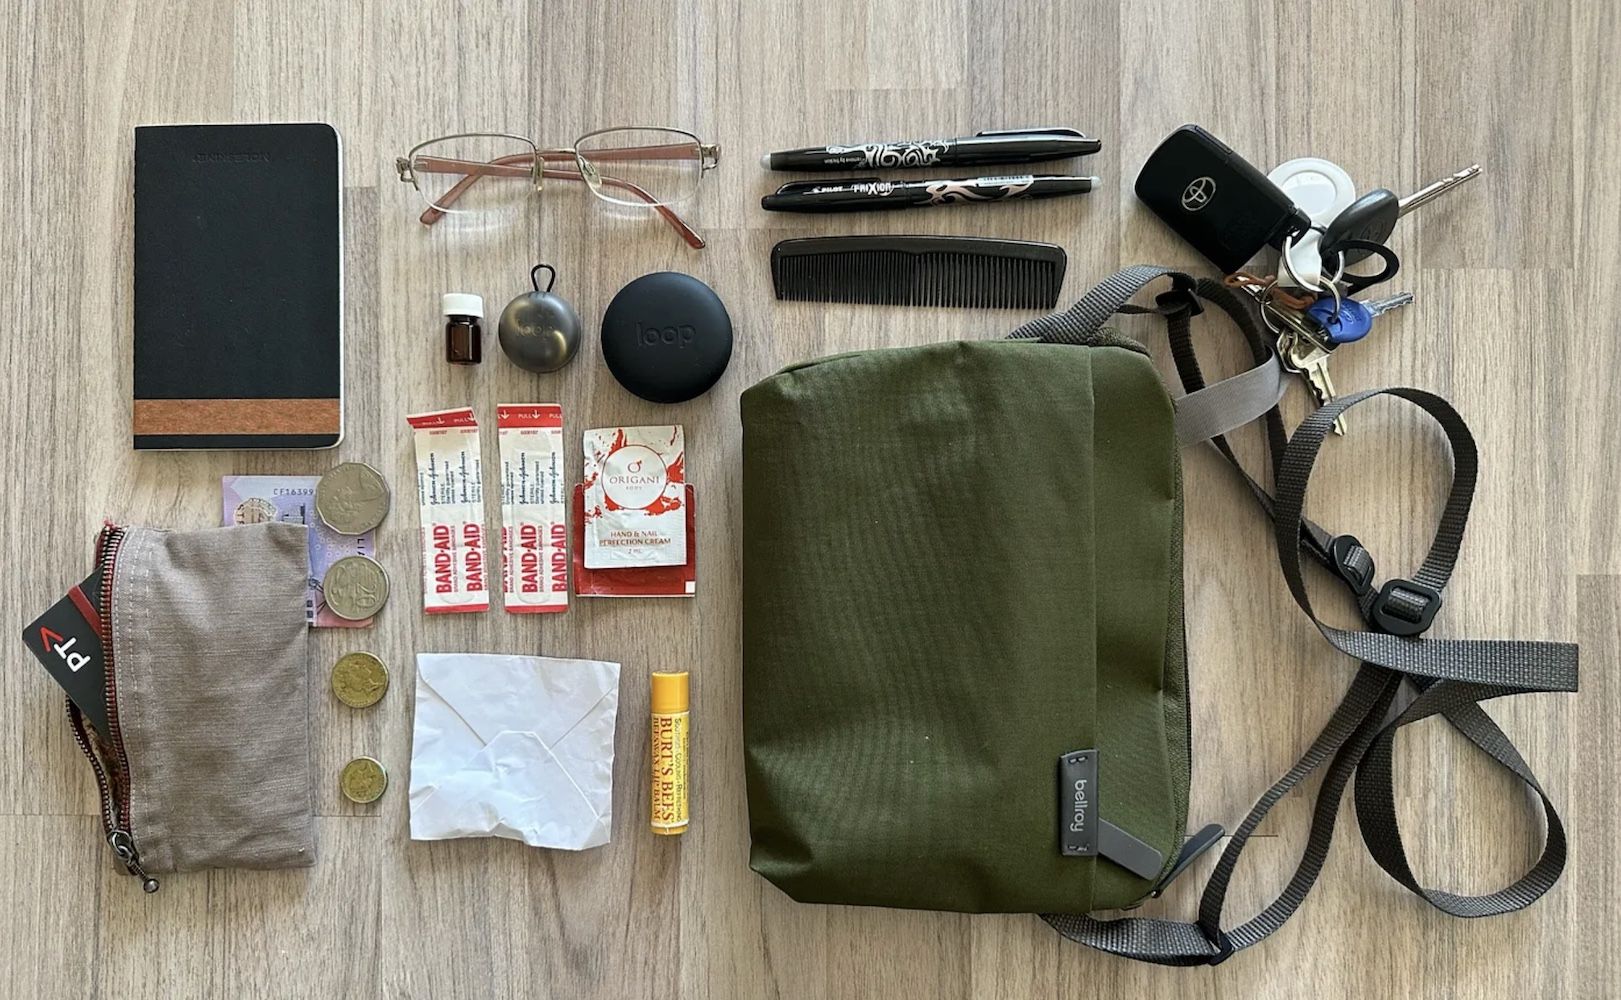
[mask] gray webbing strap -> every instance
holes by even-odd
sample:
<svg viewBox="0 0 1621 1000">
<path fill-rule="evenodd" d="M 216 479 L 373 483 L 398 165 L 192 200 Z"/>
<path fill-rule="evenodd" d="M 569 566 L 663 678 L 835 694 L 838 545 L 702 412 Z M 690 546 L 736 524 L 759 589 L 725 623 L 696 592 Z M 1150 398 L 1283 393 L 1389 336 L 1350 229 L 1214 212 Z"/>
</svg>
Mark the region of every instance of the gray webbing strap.
<svg viewBox="0 0 1621 1000">
<path fill-rule="evenodd" d="M 1287 921 L 1315 884 L 1331 845 L 1339 803 L 1354 775 L 1357 819 L 1370 854 L 1393 878 L 1447 914 L 1473 917 L 1507 912 L 1527 906 L 1558 881 L 1566 859 L 1565 833 L 1557 811 L 1514 746 L 1479 705 L 1486 699 L 1533 691 L 1574 691 L 1577 683 L 1577 647 L 1566 643 L 1420 639 L 1453 570 L 1472 501 L 1478 462 L 1474 441 L 1462 419 L 1444 399 L 1421 390 L 1403 388 L 1363 392 L 1336 400 L 1311 414 L 1286 442 L 1276 408 L 1266 414 L 1277 494 L 1275 498 L 1244 472 L 1221 436 L 1211 440 L 1250 485 L 1264 511 L 1273 519 L 1280 564 L 1296 602 L 1332 646 L 1363 661 L 1344 697 L 1302 758 L 1260 798 L 1230 839 L 1204 890 L 1196 923 L 1137 917 L 1103 920 L 1080 914 L 1048 914 L 1044 918 L 1066 937 L 1121 956 L 1166 965 L 1214 964 L 1264 939 Z M 1452 447 L 1455 475 L 1428 555 L 1410 580 L 1393 580 L 1382 589 L 1350 584 L 1368 620 L 1412 634 L 1338 629 L 1318 621 L 1306 594 L 1300 556 L 1303 549 L 1334 566 L 1332 538 L 1302 517 L 1311 469 L 1336 416 L 1365 400 L 1387 394 L 1410 401 L 1437 421 Z M 1394 804 L 1393 743 L 1397 729 L 1437 713 L 1536 793 L 1548 826 L 1541 856 L 1521 878 L 1497 892 L 1471 897 L 1422 887 L 1407 862 Z M 1277 800 L 1326 764 L 1306 845 L 1294 875 L 1276 899 L 1255 916 L 1230 930 L 1220 926 L 1227 888 L 1247 840 Z M 1190 307 L 1164 309 L 1183 386 L 1193 393 L 1203 386 L 1188 334 Z M 1128 268 L 1105 284 L 1109 293 L 1059 328 L 1065 337 L 1084 338 L 1079 320 L 1090 320 L 1128 284 L 1141 285 L 1167 272 L 1152 268 Z M 1259 358 L 1266 346 L 1253 322 L 1228 290 L 1200 281 L 1197 292 L 1221 305 L 1238 323 Z M 1413 682 L 1419 693 L 1395 718 L 1386 718 L 1404 679 Z M 1349 547 L 1372 580 L 1373 564 L 1358 544 Z"/>
<path fill-rule="evenodd" d="M 1200 387 L 1174 399 L 1176 433 L 1184 446 L 1216 437 L 1255 420 L 1278 404 L 1286 389 L 1286 373 L 1274 352 L 1254 367 L 1231 378 Z M 1009 335 L 1009 339 L 1040 339 L 1051 343 L 1089 344 L 1098 330 L 1116 314 L 1127 310 L 1127 302 L 1149 283 L 1161 277 L 1172 277 L 1175 292 L 1182 293 L 1184 302 L 1193 300 L 1197 283 L 1186 274 L 1168 268 L 1146 265 L 1135 265 L 1123 269 L 1094 288 L 1064 312 L 1028 322 Z"/>
<path fill-rule="evenodd" d="M 1276 356 L 1238 375 L 1188 393 L 1174 400 L 1176 434 L 1181 445 L 1195 444 L 1219 436 L 1251 422 L 1278 405 L 1286 389 L 1286 373 Z"/>
</svg>

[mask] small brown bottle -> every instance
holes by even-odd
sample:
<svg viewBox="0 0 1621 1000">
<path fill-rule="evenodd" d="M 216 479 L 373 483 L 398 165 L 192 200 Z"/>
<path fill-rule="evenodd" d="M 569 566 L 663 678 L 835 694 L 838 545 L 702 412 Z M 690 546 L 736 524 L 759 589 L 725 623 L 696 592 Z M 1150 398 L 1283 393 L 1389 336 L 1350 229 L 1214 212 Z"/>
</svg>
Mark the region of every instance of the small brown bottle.
<svg viewBox="0 0 1621 1000">
<path fill-rule="evenodd" d="M 483 317 L 483 301 L 481 295 L 466 293 L 447 293 L 442 296 L 442 310 L 446 318 L 445 337 L 446 361 L 452 364 L 465 365 L 480 364 L 482 357 L 482 329 L 480 321 Z"/>
</svg>

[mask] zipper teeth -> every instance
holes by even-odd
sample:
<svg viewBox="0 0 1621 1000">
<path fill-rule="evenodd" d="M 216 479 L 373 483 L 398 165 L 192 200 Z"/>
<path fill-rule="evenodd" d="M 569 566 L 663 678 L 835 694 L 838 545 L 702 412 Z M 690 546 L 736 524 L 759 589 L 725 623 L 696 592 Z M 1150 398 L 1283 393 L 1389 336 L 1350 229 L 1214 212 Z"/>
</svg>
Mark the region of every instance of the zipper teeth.
<svg viewBox="0 0 1621 1000">
<path fill-rule="evenodd" d="M 118 552 L 124 538 L 124 529 L 108 522 L 98 538 L 98 562 L 103 577 L 99 605 L 105 676 L 105 690 L 109 738 L 104 742 L 88 731 L 82 713 L 68 700 L 68 714 L 77 744 L 92 766 L 101 796 L 102 816 L 108 844 L 128 871 L 141 880 L 143 890 L 148 893 L 156 892 L 160 884 L 144 870 L 129 829 L 130 807 L 128 762 L 118 720 L 112 636 L 112 590 Z M 100 750 L 104 747 L 109 751 L 111 774 Z"/>
<path fill-rule="evenodd" d="M 116 801 L 112 793 L 112 787 L 100 756 L 93 748 L 82 717 L 69 700 L 67 712 L 76 742 L 82 752 L 92 766 L 100 795 L 102 816 L 106 834 L 110 835 L 117 825 Z"/>
<path fill-rule="evenodd" d="M 101 548 L 102 587 L 99 597 L 102 639 L 105 669 L 105 687 L 109 735 L 114 758 L 114 766 L 117 791 L 117 826 L 128 830 L 130 809 L 129 775 L 128 762 L 118 720 L 116 675 L 114 659 L 112 628 L 112 596 L 117 556 L 124 537 L 123 529 L 110 524 L 104 530 Z"/>
</svg>

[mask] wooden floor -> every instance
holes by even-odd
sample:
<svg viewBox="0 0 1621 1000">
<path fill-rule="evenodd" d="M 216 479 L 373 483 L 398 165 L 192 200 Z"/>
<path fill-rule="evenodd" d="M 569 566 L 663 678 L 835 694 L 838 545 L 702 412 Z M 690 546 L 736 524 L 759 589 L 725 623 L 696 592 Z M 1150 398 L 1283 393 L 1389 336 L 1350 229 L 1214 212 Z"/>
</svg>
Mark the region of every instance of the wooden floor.
<svg viewBox="0 0 1621 1000">
<path fill-rule="evenodd" d="M 113 869 L 96 820 L 94 785 L 63 721 L 58 691 L 18 645 L 0 682 L 0 995 L 20 997 L 1147 997 L 1601 997 L 1621 994 L 1621 875 L 1614 742 L 1621 719 L 1621 541 L 1616 504 L 1621 227 L 1618 8 L 1612 0 L 1343 0 L 1337 3 L 704 0 L 346 3 L 44 0 L 13 4 L 0 31 L 3 365 L 3 620 L 19 629 L 87 570 L 92 535 L 104 516 L 177 528 L 212 524 L 224 473 L 317 473 L 342 458 L 374 463 L 405 497 L 413 466 L 404 413 L 470 402 L 489 426 L 496 402 L 561 400 L 572 446 L 587 426 L 681 421 L 699 491 L 700 595 L 694 602 L 588 602 L 542 622 L 494 613 L 429 620 L 418 612 L 416 511 L 399 504 L 379 546 L 399 589 L 370 634 L 319 632 L 311 642 L 321 861 L 312 871 L 178 875 L 150 898 Z M 1484 178 L 1403 221 L 1394 241 L 1415 302 L 1333 363 L 1341 389 L 1406 383 L 1448 395 L 1471 422 L 1482 451 L 1482 482 L 1464 553 L 1436 634 L 1580 639 L 1584 691 L 1491 706 L 1561 807 L 1573 841 L 1566 879 L 1528 912 L 1480 922 L 1446 919 L 1391 882 L 1365 855 L 1349 804 L 1322 884 L 1283 933 L 1213 971 L 1144 968 L 1061 942 L 1037 919 L 799 906 L 749 871 L 739 718 L 739 392 L 779 366 L 828 352 L 1002 334 L 1026 314 L 777 304 L 766 254 L 784 236 L 848 231 L 970 233 L 1057 241 L 1072 255 L 1066 300 L 1125 262 L 1202 264 L 1131 196 L 1135 173 L 1160 137 L 1188 120 L 1205 125 L 1264 168 L 1305 153 L 1341 162 L 1361 186 L 1406 190 L 1478 160 Z M 328 120 L 342 133 L 346 160 L 348 438 L 336 453 L 137 455 L 130 450 L 132 127 L 140 122 Z M 610 658 L 624 663 L 613 844 L 577 855 L 493 840 L 411 844 L 405 818 L 414 653 L 452 649 Z M 1234 823 L 1315 732 L 1352 674 L 1289 602 L 1260 519 L 1211 453 L 1188 453 L 1188 599 L 1198 765 L 1192 821 Z M 519 130 L 556 145 L 597 126 L 685 124 L 725 149 L 691 215 L 710 247 L 695 253 L 653 220 L 615 217 L 578 191 L 550 188 L 532 214 L 497 232 L 425 231 L 392 159 L 418 140 L 465 129 Z M 739 331 L 732 369 L 707 397 L 669 409 L 635 400 L 611 381 L 594 343 L 560 376 L 526 376 L 496 355 L 471 372 L 440 360 L 439 293 L 476 290 L 496 309 L 546 260 L 592 329 L 616 288 L 649 270 L 686 270 L 719 290 Z M 756 200 L 779 180 L 756 165 L 764 150 L 840 139 L 922 137 L 1033 124 L 1071 124 L 1104 137 L 1099 193 L 1060 202 L 839 220 L 764 214 Z M 1408 843 L 1429 882 L 1465 892 L 1496 887 L 1532 857 L 1538 825 L 1522 794 L 1440 726 L 1405 729 L 1398 764 Z M 1355 410 L 1347 439 L 1330 443 L 1309 504 L 1314 518 L 1367 540 L 1387 571 L 1417 562 L 1448 468 L 1436 433 L 1395 404 Z M 684 838 L 655 838 L 645 828 L 647 672 L 690 667 L 695 682 L 695 824 Z M 1310 799 L 1293 796 L 1268 819 L 1239 874 L 1231 920 L 1270 900 L 1298 852 Z M 393 666 L 397 685 L 377 709 L 355 714 L 325 696 L 326 669 L 340 652 L 371 647 Z M 349 806 L 335 788 L 340 765 L 361 752 L 381 757 L 397 781 L 377 807 Z M 1146 912 L 1191 917 L 1208 861 Z M 1232 332 L 1210 317 L 1205 337 L 1233 371 Z M 1162 334 L 1133 325 L 1163 357 Z"/>
</svg>

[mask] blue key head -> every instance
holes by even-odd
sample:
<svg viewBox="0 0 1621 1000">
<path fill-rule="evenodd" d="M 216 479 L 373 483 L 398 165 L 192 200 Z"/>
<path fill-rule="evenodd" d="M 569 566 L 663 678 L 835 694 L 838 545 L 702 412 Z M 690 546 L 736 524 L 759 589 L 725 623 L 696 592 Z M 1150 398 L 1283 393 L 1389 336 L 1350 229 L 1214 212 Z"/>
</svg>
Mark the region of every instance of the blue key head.
<svg viewBox="0 0 1621 1000">
<path fill-rule="evenodd" d="M 1323 296 L 1306 309 L 1306 315 L 1315 321 L 1322 329 L 1329 343 L 1337 346 L 1363 339 L 1371 329 L 1373 322 L 1373 315 L 1364 304 L 1354 299 L 1342 298 L 1339 303 L 1338 316 L 1335 315 L 1336 302 L 1332 296 Z"/>
</svg>

